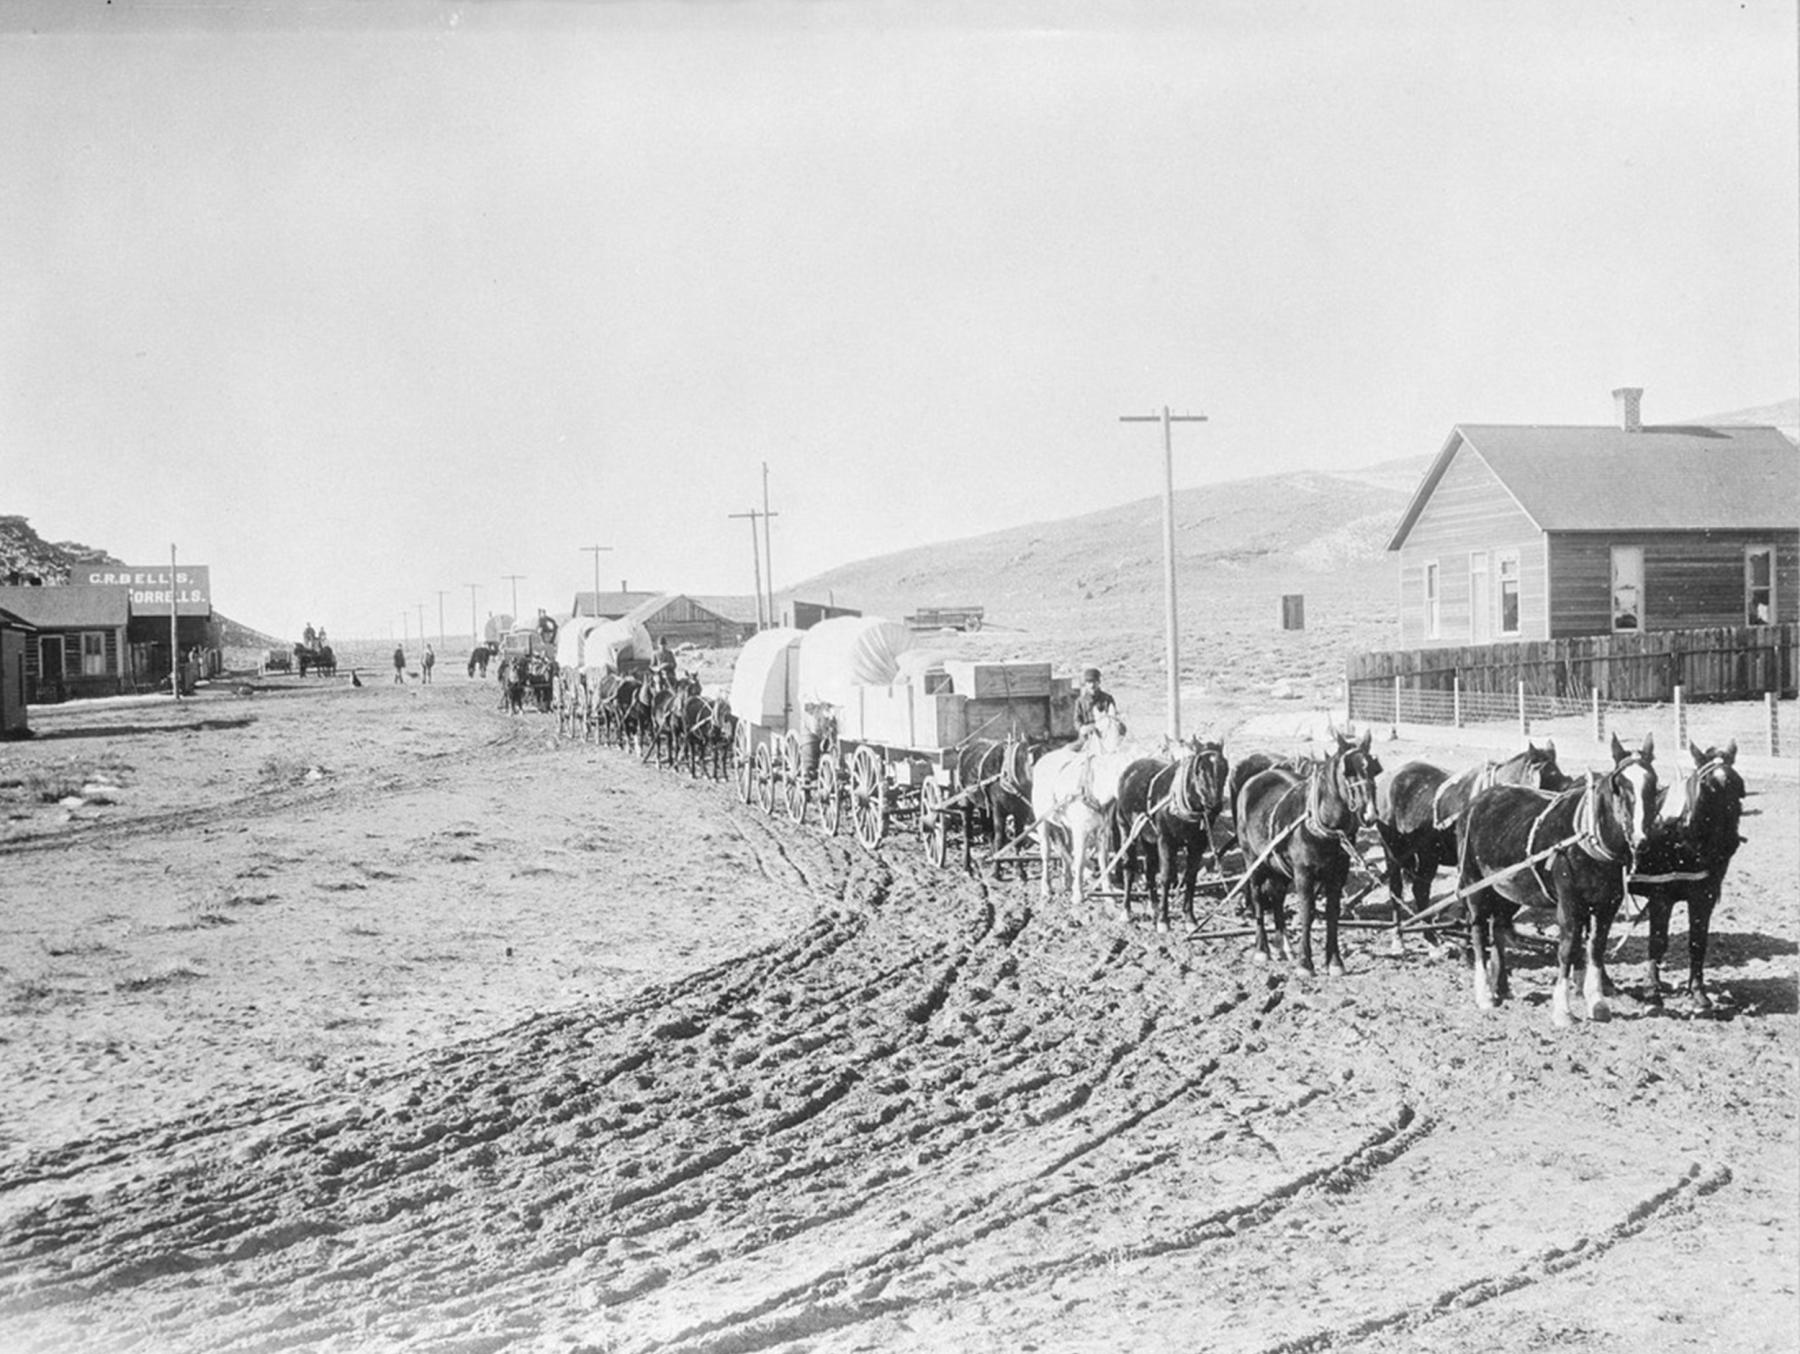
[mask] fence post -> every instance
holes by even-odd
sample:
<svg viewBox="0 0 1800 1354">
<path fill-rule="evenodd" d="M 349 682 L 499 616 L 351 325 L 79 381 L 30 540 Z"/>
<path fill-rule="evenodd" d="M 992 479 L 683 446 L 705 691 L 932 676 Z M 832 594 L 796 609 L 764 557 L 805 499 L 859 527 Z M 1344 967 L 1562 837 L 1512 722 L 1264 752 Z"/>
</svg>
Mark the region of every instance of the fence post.
<svg viewBox="0 0 1800 1354">
<path fill-rule="evenodd" d="M 1676 732 L 1676 740 L 1678 748 L 1685 750 L 1689 745 L 1686 715 L 1683 699 L 1683 685 L 1677 682 L 1673 687 L 1673 698 Z"/>
<path fill-rule="evenodd" d="M 1461 698 L 1460 674 L 1453 674 L 1453 686 L 1452 690 L 1453 702 L 1452 714 L 1453 718 L 1453 727 L 1460 729 L 1463 725 Z"/>
<path fill-rule="evenodd" d="M 1402 688 L 1402 677 L 1397 673 L 1393 679 L 1393 694 L 1394 702 L 1393 725 L 1391 733 L 1394 737 L 1398 737 L 1398 725 L 1400 721 L 1401 694 Z"/>
<path fill-rule="evenodd" d="M 1769 756 L 1774 757 L 1780 756 L 1780 743 L 1778 717 L 1777 694 L 1773 691 L 1765 692 L 1765 701 L 1768 721 L 1767 736 Z"/>
<path fill-rule="evenodd" d="M 1521 678 L 1517 683 L 1518 697 L 1518 712 L 1520 732 L 1522 737 L 1528 738 L 1530 733 L 1530 725 L 1526 701 L 1526 682 Z"/>
<path fill-rule="evenodd" d="M 1592 709 L 1593 735 L 1595 743 L 1604 742 L 1606 737 L 1605 714 L 1600 699 L 1598 686 L 1590 687 Z"/>
</svg>

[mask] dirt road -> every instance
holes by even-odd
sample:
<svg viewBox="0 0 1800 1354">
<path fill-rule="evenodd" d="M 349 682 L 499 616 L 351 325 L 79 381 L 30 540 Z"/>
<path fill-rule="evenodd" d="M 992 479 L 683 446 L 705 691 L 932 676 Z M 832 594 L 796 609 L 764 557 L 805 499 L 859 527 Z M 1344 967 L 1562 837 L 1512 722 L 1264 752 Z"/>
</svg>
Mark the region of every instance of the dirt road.
<svg viewBox="0 0 1800 1354">
<path fill-rule="evenodd" d="M 935 871 L 912 840 L 868 854 L 740 806 L 722 788 L 554 739 L 550 720 L 494 712 L 490 686 L 454 682 L 56 715 L 0 764 L 4 1041 L 0 1043 L 0 1350 L 1311 1350 L 1790 1350 L 1800 1344 L 1800 1152 L 1795 1133 L 1797 798 L 1792 782 L 1764 785 L 1714 932 L 1720 1017 L 1651 1016 L 1629 996 L 1642 974 L 1642 939 L 1626 942 L 1620 1019 L 1553 1032 L 1543 949 L 1522 954 L 1509 1007 L 1477 1013 L 1464 974 L 1444 956 L 1353 947 L 1347 978 L 1311 980 L 1038 899 L 1035 889 Z M 112 784 L 114 804 L 61 808 L 42 793 Z"/>
</svg>

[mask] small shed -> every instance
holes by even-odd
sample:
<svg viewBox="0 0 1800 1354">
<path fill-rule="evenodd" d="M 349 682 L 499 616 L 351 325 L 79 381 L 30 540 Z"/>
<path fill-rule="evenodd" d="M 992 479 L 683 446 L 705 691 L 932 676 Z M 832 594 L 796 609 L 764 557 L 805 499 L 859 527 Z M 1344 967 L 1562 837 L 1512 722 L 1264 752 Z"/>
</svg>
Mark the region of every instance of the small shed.
<svg viewBox="0 0 1800 1354">
<path fill-rule="evenodd" d="M 1800 619 L 1800 449 L 1774 426 L 1652 426 L 1639 418 L 1641 389 L 1616 390 L 1617 426 L 1457 425 L 1424 475 L 1387 547 L 1399 557 L 1400 645 L 1405 648 L 1565 638 L 1713 627 L 1773 625 Z"/>
<path fill-rule="evenodd" d="M 657 645 L 666 639 L 673 645 L 688 643 L 711 648 L 727 647 L 741 642 L 745 637 L 743 624 L 683 594 L 660 594 L 641 602 L 619 618 L 630 624 L 642 626 Z"/>
<path fill-rule="evenodd" d="M 11 612 L 0 608 L 0 738 L 22 737 L 29 734 L 25 664 L 26 651 L 30 638 L 37 631 L 34 626 Z"/>
</svg>

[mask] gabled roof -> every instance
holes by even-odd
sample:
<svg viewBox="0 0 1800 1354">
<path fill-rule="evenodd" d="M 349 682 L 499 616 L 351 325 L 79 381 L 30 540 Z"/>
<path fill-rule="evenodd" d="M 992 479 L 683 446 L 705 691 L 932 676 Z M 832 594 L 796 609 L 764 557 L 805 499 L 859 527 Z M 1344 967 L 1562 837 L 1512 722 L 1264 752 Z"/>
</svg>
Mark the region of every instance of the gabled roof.
<svg viewBox="0 0 1800 1354">
<path fill-rule="evenodd" d="M 128 589 L 121 585 L 57 585 L 37 587 L 0 587 L 0 606 L 39 629 L 112 628 L 125 626 L 128 622 L 129 604 Z"/>
<path fill-rule="evenodd" d="M 592 590 L 576 592 L 572 613 L 579 616 L 595 616 L 603 618 L 615 618 L 623 616 L 645 601 L 663 595 L 646 591 L 603 591 L 597 594 Z"/>
<path fill-rule="evenodd" d="M 0 607 L 0 629 L 10 629 L 28 632 L 35 631 L 37 627 L 10 611 Z"/>
<path fill-rule="evenodd" d="M 1478 456 L 1541 531 L 1800 529 L 1800 449 L 1774 426 L 1648 426 L 1632 433 L 1616 427 L 1457 424 L 1418 486 L 1387 548 L 1399 550 L 1456 454 Z"/>
<path fill-rule="evenodd" d="M 647 624 L 676 602 L 685 601 L 695 610 L 717 620 L 730 622 L 731 618 L 720 615 L 689 594 L 659 594 L 650 597 L 627 613 L 623 619 L 636 624 Z"/>
</svg>

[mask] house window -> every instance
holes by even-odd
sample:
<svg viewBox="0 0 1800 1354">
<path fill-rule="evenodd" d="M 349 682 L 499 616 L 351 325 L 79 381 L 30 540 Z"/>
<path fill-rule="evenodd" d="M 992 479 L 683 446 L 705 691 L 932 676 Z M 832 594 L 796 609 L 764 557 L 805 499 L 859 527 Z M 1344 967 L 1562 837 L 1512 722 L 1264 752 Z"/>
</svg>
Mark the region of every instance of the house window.
<svg viewBox="0 0 1800 1354">
<path fill-rule="evenodd" d="M 1489 555 L 1487 551 L 1471 551 L 1469 559 L 1470 638 L 1478 644 L 1490 641 L 1492 628 L 1492 604 L 1489 574 Z"/>
<path fill-rule="evenodd" d="M 1495 560 L 1498 576 L 1499 604 L 1499 633 L 1506 635 L 1516 635 L 1520 633 L 1520 558 L 1518 552 L 1497 553 Z"/>
<path fill-rule="evenodd" d="M 83 632 L 80 637 L 81 641 L 81 672 L 84 677 L 97 676 L 105 676 L 107 672 L 104 632 Z"/>
<path fill-rule="evenodd" d="M 1424 564 L 1425 620 L 1425 633 L 1428 638 L 1437 638 L 1440 634 L 1440 589 L 1439 566 L 1436 561 Z"/>
<path fill-rule="evenodd" d="M 1637 632 L 1643 630 L 1645 621 L 1643 603 L 1643 552 L 1640 546 L 1616 546 L 1611 549 L 1611 604 L 1612 630 L 1616 632 Z"/>
<path fill-rule="evenodd" d="M 1759 545 L 1747 547 L 1745 560 L 1746 620 L 1749 625 L 1765 625 L 1773 623 L 1775 615 L 1774 574 L 1774 551 L 1772 546 Z"/>
</svg>

